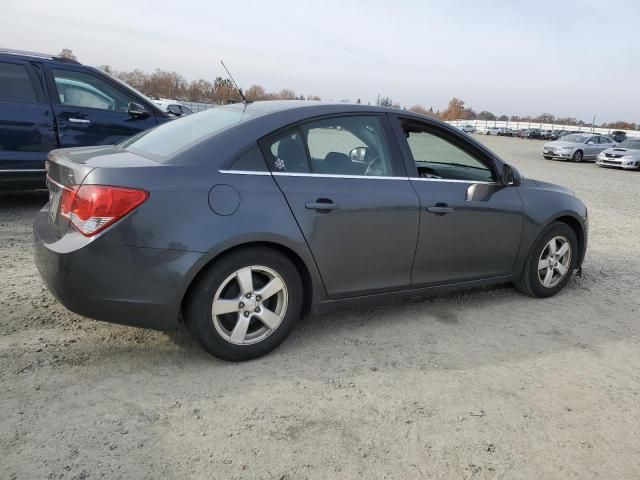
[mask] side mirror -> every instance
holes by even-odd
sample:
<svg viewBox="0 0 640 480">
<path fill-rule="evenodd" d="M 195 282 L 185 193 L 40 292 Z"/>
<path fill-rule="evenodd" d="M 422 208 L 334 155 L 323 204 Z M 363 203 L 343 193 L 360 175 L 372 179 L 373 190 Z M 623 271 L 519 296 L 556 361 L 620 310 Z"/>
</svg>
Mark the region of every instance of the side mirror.
<svg viewBox="0 0 640 480">
<path fill-rule="evenodd" d="M 179 106 L 175 105 L 169 105 L 168 107 L 168 111 L 173 114 L 179 117 L 180 116 L 182 116 L 182 112 Z"/>
<path fill-rule="evenodd" d="M 350 159 L 354 162 L 363 163 L 367 162 L 366 161 L 367 154 L 369 150 L 367 147 L 363 146 L 359 147 L 357 147 L 352 150 L 349 154 Z"/>
<path fill-rule="evenodd" d="M 504 164 L 503 167 L 502 183 L 506 186 L 516 186 L 520 185 L 521 181 L 521 176 L 519 172 L 515 168 L 508 164 Z"/>
<path fill-rule="evenodd" d="M 149 112 L 145 108 L 145 107 L 137 103 L 133 102 L 128 102 L 128 113 L 131 117 L 136 118 L 144 118 L 149 116 Z"/>
</svg>

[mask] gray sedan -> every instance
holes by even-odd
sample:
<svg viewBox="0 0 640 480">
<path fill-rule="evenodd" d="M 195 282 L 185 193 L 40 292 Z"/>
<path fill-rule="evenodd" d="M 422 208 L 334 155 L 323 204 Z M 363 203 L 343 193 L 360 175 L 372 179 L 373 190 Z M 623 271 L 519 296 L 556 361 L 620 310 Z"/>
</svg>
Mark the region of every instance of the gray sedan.
<svg viewBox="0 0 640 480">
<path fill-rule="evenodd" d="M 636 170 L 640 169 L 640 138 L 627 138 L 627 139 L 618 144 L 616 147 L 608 149 L 600 153 L 597 158 L 596 164 L 603 167 L 613 167 L 628 170 Z"/>
<path fill-rule="evenodd" d="M 571 160 L 575 162 L 580 162 L 583 160 L 595 160 L 598 154 L 604 150 L 612 147 L 616 145 L 612 139 L 604 136 L 585 133 L 581 134 L 571 134 L 563 137 L 556 141 L 549 142 L 544 144 L 542 154 L 545 159 L 560 159 Z"/>
<path fill-rule="evenodd" d="M 297 321 L 306 314 L 400 298 L 438 294 L 449 290 L 512 282 L 527 295 L 549 297 L 560 291 L 582 264 L 587 244 L 588 226 L 586 206 L 567 188 L 526 178 L 481 144 L 444 122 L 410 112 L 371 106 L 309 102 L 260 102 L 226 106 L 183 117 L 138 135 L 118 145 L 54 150 L 47 162 L 49 201 L 34 220 L 35 262 L 48 288 L 68 309 L 94 319 L 158 329 L 172 329 L 184 322 L 198 342 L 211 354 L 227 360 L 247 360 L 268 353 L 285 339 Z"/>
</svg>

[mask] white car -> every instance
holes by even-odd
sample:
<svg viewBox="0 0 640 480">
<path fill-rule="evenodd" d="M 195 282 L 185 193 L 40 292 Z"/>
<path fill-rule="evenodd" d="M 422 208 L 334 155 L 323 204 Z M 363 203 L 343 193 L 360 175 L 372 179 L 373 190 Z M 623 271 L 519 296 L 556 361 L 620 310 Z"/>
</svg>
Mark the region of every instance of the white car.
<svg viewBox="0 0 640 480">
<path fill-rule="evenodd" d="M 466 133 L 473 133 L 477 130 L 476 129 L 473 125 L 469 124 L 464 124 L 466 125 L 459 125 L 458 128 L 462 131 Z"/>
<path fill-rule="evenodd" d="M 501 135 L 503 131 L 503 129 L 498 127 L 489 127 L 488 129 L 487 127 L 486 135 Z"/>
<path fill-rule="evenodd" d="M 158 100 L 153 100 L 153 103 L 157 105 L 160 109 L 164 111 L 172 114 L 178 117 L 185 115 L 189 115 L 193 113 L 193 111 L 184 105 L 180 103 L 173 100 L 160 99 Z"/>
<path fill-rule="evenodd" d="M 577 134 L 571 134 L 563 137 L 559 140 L 550 142 L 544 144 L 542 154 L 545 159 L 558 159 L 571 160 L 578 163 L 584 160 L 596 160 L 598 155 L 603 151 L 616 146 L 616 143 L 611 139 L 605 136 L 587 133 L 581 133 Z"/>
<path fill-rule="evenodd" d="M 612 167 L 631 170 L 636 170 L 640 169 L 640 138 L 627 138 L 616 146 L 605 150 L 598 154 L 596 161 L 596 165 L 603 167 Z"/>
</svg>

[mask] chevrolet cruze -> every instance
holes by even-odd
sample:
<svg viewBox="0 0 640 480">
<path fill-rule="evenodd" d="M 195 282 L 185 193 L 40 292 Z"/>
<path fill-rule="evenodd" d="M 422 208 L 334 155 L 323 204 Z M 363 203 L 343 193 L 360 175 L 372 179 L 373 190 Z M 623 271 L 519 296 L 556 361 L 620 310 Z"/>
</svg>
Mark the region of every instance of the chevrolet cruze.
<svg viewBox="0 0 640 480">
<path fill-rule="evenodd" d="M 35 262 L 49 290 L 70 310 L 94 319 L 158 329 L 173 329 L 183 321 L 200 344 L 213 355 L 228 360 L 246 360 L 268 353 L 287 337 L 297 320 L 309 313 L 401 297 L 439 293 L 453 289 L 511 282 L 533 297 L 548 297 L 560 291 L 582 264 L 587 243 L 587 207 L 567 188 L 526 178 L 478 142 L 445 123 L 410 112 L 371 106 L 309 102 L 257 102 L 216 108 L 176 120 L 140 134 L 117 145 L 54 150 L 47 161 L 49 200 L 34 222 Z"/>
</svg>

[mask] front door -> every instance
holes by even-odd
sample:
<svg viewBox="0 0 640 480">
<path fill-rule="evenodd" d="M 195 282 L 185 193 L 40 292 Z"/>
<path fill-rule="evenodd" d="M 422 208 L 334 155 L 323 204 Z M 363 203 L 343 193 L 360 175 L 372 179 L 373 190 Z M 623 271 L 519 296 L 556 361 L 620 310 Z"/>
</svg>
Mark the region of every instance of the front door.
<svg viewBox="0 0 640 480">
<path fill-rule="evenodd" d="M 409 286 L 411 270 L 418 232 L 419 200 L 408 179 L 395 143 L 389 148 L 390 133 L 386 117 L 373 115 L 331 117 L 305 123 L 281 132 L 262 143 L 262 148 L 275 180 L 283 192 L 316 261 L 329 297 L 336 298 L 387 291 Z"/>
<path fill-rule="evenodd" d="M 502 185 L 498 180 L 492 158 L 460 134 L 447 131 L 438 126 L 409 120 L 399 120 L 398 128 L 412 184 L 420 198 L 420 231 L 411 283 L 415 286 L 437 285 L 512 275 L 519 247 L 523 225 L 523 205 L 516 188 Z"/>
<path fill-rule="evenodd" d="M 128 113 L 129 102 L 139 103 L 139 99 L 131 96 L 128 92 L 96 74 L 70 68 L 55 68 L 50 71 L 53 104 L 59 135 L 60 147 L 70 147 L 115 144 L 141 131 L 155 126 L 157 122 L 153 112 L 143 116 L 133 116 Z"/>
</svg>

